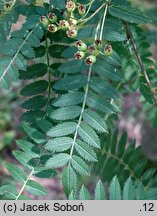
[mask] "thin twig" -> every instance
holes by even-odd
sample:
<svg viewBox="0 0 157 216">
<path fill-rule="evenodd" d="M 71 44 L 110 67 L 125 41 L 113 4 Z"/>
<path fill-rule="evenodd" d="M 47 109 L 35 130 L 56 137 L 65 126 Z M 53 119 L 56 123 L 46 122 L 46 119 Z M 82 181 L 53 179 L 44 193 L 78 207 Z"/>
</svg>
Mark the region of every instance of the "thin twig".
<svg viewBox="0 0 157 216">
<path fill-rule="evenodd" d="M 135 41 L 130 27 L 128 23 L 129 22 L 124 22 L 125 24 L 127 34 L 128 38 L 128 40 L 129 38 L 131 43 L 133 47 L 133 49 L 134 51 L 138 62 L 141 69 L 141 71 L 144 76 L 145 80 L 147 84 L 150 89 L 151 94 L 154 102 L 155 106 L 157 106 L 157 102 L 155 97 L 153 93 L 152 92 L 152 88 L 149 78 L 147 74 L 147 72 L 144 65 L 140 55 Z"/>
</svg>

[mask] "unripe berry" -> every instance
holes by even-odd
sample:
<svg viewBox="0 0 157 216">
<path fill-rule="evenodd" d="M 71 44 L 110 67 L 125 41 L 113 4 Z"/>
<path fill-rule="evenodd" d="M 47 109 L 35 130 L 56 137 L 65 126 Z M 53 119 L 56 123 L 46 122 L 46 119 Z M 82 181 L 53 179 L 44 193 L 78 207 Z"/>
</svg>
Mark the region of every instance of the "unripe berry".
<svg viewBox="0 0 157 216">
<path fill-rule="evenodd" d="M 6 12 L 10 11 L 11 7 L 12 6 L 8 3 L 7 2 L 4 6 L 4 11 Z"/>
<path fill-rule="evenodd" d="M 66 7 L 67 11 L 71 13 L 72 11 L 73 13 L 76 7 L 76 4 L 72 1 L 68 1 L 66 5 Z"/>
<path fill-rule="evenodd" d="M 75 45 L 78 49 L 80 51 L 87 51 L 87 45 L 83 42 L 80 40 L 76 42 Z"/>
<path fill-rule="evenodd" d="M 56 23 L 57 21 L 57 16 L 53 13 L 49 13 L 48 15 L 48 19 L 49 19 L 51 23 Z"/>
<path fill-rule="evenodd" d="M 69 29 L 69 23 L 65 20 L 60 20 L 59 25 L 59 26 L 62 30 L 66 30 Z"/>
<path fill-rule="evenodd" d="M 96 61 L 96 57 L 93 55 L 88 56 L 85 60 L 85 61 L 87 65 L 91 65 L 95 63 Z"/>
<path fill-rule="evenodd" d="M 77 24 L 77 20 L 72 18 L 71 17 L 68 21 L 69 25 L 72 26 L 76 26 Z"/>
<path fill-rule="evenodd" d="M 86 7 L 84 5 L 80 4 L 78 7 L 78 11 L 81 16 L 83 16 L 86 12 Z"/>
<path fill-rule="evenodd" d="M 84 58 L 85 57 L 85 53 L 81 51 L 79 51 L 74 54 L 75 58 L 75 59 L 80 60 Z"/>
<path fill-rule="evenodd" d="M 95 40 L 94 44 L 95 42 L 95 46 L 97 49 L 101 49 L 102 45 L 102 41 L 98 39 L 96 40 Z"/>
<path fill-rule="evenodd" d="M 46 16 L 42 16 L 40 17 L 40 21 L 46 28 L 49 24 L 49 21 Z"/>
<path fill-rule="evenodd" d="M 66 31 L 67 36 L 70 38 L 75 38 L 77 36 L 78 32 L 78 31 L 74 29 L 70 29 Z"/>
<path fill-rule="evenodd" d="M 108 56 L 112 55 L 113 51 L 112 46 L 108 44 L 107 43 L 104 50 L 104 54 L 107 56 Z"/>
<path fill-rule="evenodd" d="M 50 32 L 54 33 L 58 31 L 58 27 L 57 26 L 53 24 L 49 24 L 48 27 L 47 31 L 48 30 Z"/>
<path fill-rule="evenodd" d="M 88 52 L 91 54 L 96 55 L 100 52 L 96 49 L 96 47 L 92 45 L 93 46 L 88 46 Z"/>
</svg>

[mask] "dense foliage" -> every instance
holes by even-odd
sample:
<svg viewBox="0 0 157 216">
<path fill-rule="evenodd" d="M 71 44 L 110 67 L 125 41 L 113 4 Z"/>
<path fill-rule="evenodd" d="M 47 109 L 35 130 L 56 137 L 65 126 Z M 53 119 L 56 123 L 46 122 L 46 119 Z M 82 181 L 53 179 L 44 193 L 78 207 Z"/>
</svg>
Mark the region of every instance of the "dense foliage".
<svg viewBox="0 0 157 216">
<path fill-rule="evenodd" d="M 156 74 L 155 64 L 148 50 L 149 46 L 142 25 L 151 22 L 150 18 L 137 8 L 132 7 L 128 1 L 122 0 L 81 0 L 66 1 L 62 0 L 50 0 L 48 4 L 41 0 L 26 0 L 25 2 L 13 0 L 12 2 L 5 2 L 0 5 L 0 48 L 1 52 L 0 63 L 0 86 L 9 90 L 13 82 L 21 80 L 25 86 L 19 91 L 22 99 L 21 106 L 25 111 L 21 118 L 21 124 L 26 136 L 22 139 L 17 141 L 18 148 L 12 152 L 16 159 L 20 162 L 20 166 L 6 162 L 6 167 L 10 174 L 17 182 L 17 187 L 11 183 L 0 187 L 0 195 L 6 199 L 29 199 L 24 194 L 25 190 L 34 195 L 43 196 L 47 194 L 47 190 L 37 182 L 31 179 L 33 175 L 42 178 L 52 178 L 58 175 L 58 168 L 62 168 L 62 183 L 67 199 L 93 199 L 84 184 L 95 176 L 100 179 L 96 186 L 94 199 L 156 199 L 157 195 L 155 191 L 155 177 L 156 169 L 149 167 L 146 159 L 141 154 L 141 147 L 136 148 L 135 141 L 129 144 L 126 133 L 119 137 L 115 122 L 117 121 L 123 99 L 122 94 L 140 90 L 144 109 L 150 109 L 152 123 L 156 124 L 155 116 L 157 103 L 156 98 L 155 78 Z M 12 31 L 12 24 L 17 22 L 21 15 L 26 20 L 18 31 Z"/>
</svg>

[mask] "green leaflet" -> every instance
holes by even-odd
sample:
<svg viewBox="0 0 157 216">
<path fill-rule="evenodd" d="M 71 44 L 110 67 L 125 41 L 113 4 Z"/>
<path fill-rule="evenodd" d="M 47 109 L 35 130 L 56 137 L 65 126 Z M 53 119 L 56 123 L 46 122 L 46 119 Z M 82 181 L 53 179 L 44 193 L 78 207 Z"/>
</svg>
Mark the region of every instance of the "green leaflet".
<svg viewBox="0 0 157 216">
<path fill-rule="evenodd" d="M 26 189 L 29 193 L 39 196 L 43 196 L 47 195 L 47 191 L 43 186 L 36 182 L 32 180 L 29 180 L 26 185 Z"/>
<path fill-rule="evenodd" d="M 46 162 L 46 167 L 51 168 L 57 168 L 62 167 L 66 165 L 70 159 L 70 155 L 65 153 L 59 153 L 61 154 L 57 154 L 55 155 Z"/>
<path fill-rule="evenodd" d="M 41 95 L 37 96 L 36 96 L 23 102 L 21 105 L 22 108 L 29 110 L 41 109 L 41 108 L 45 107 L 45 106 L 47 102 L 47 98 Z"/>
<path fill-rule="evenodd" d="M 86 81 L 87 81 L 86 77 L 82 75 L 74 75 L 72 76 L 66 76 L 62 79 L 56 82 L 53 86 L 54 89 L 57 90 L 71 90 L 78 89 L 85 86 L 86 85 Z"/>
<path fill-rule="evenodd" d="M 46 91 L 48 87 L 48 82 L 44 80 L 40 80 L 35 82 L 34 82 L 28 85 L 21 90 L 20 94 L 24 96 L 31 96 L 36 95 L 42 93 Z"/>
<path fill-rule="evenodd" d="M 135 196 L 135 189 L 133 185 L 133 183 L 130 177 L 126 182 L 124 186 L 123 195 L 123 200 L 134 200 Z"/>
<path fill-rule="evenodd" d="M 69 196 L 68 199 L 69 200 L 76 200 L 76 195 L 74 191 L 72 191 Z"/>
<path fill-rule="evenodd" d="M 48 141 L 48 142 L 45 146 L 46 150 L 47 150 L 51 152 L 62 152 L 67 150 L 72 146 L 73 140 L 72 138 L 68 137 L 63 137 L 59 138 L 56 138 Z"/>
<path fill-rule="evenodd" d="M 86 187 L 83 185 L 80 190 L 79 195 L 79 199 L 82 200 L 90 200 L 91 198 L 89 193 Z"/>
<path fill-rule="evenodd" d="M 30 127 L 27 123 L 23 123 L 23 128 L 25 132 L 32 140 L 38 144 L 44 144 L 46 142 L 44 134 L 43 134 L 37 130 L 32 127 Z"/>
<path fill-rule="evenodd" d="M 109 192 L 110 196 L 110 200 L 121 200 L 121 190 L 119 182 L 117 177 L 114 177 L 110 185 Z"/>
<path fill-rule="evenodd" d="M 76 129 L 77 124 L 74 122 L 67 122 L 59 124 L 53 128 L 49 131 L 48 131 L 47 135 L 51 137 L 58 137 L 68 135 L 74 133 L 74 132 Z"/>
<path fill-rule="evenodd" d="M 43 77 L 47 72 L 47 65 L 42 63 L 38 63 L 40 64 L 36 64 L 29 66 L 28 66 L 26 71 L 22 71 L 22 69 L 19 73 L 19 79 L 26 80 L 32 79 L 40 77 Z"/>
<path fill-rule="evenodd" d="M 109 9 L 110 14 L 115 17 L 119 18 L 125 21 L 129 21 L 128 22 L 137 24 L 150 23 L 151 21 L 149 17 L 143 14 L 140 10 L 133 8 L 132 8 L 129 6 L 125 6 L 119 5 L 121 6 L 111 6 Z"/>
<path fill-rule="evenodd" d="M 123 22 L 120 20 L 116 18 L 111 16 L 107 16 L 105 27 L 103 33 L 103 39 L 107 41 L 111 41 L 115 42 L 120 41 L 124 41 L 126 40 L 126 36 L 125 32 L 122 27 L 123 27 Z"/>
<path fill-rule="evenodd" d="M 93 129 L 89 126 L 84 124 L 81 124 L 79 128 L 78 129 L 78 133 L 83 140 L 90 145 L 96 148 L 100 148 L 100 141 L 97 135 Z"/>
<path fill-rule="evenodd" d="M 109 82 L 107 82 L 101 78 L 96 77 L 92 77 L 90 82 L 90 86 L 95 92 L 104 97 L 107 98 L 119 99 L 119 95 L 116 89 L 109 84 Z"/>
<path fill-rule="evenodd" d="M 119 141 L 118 145 L 118 149 L 117 153 L 118 157 L 122 157 L 125 151 L 125 149 L 127 141 L 127 133 L 123 133 Z"/>
<path fill-rule="evenodd" d="M 97 72 L 98 74 L 106 79 L 110 79 L 114 81 L 120 81 L 122 80 L 122 76 L 117 68 L 112 65 L 108 64 L 105 63 L 111 62 L 112 64 L 111 59 L 113 57 L 106 57 L 106 61 L 109 61 L 107 62 L 104 61 L 104 56 L 103 58 L 99 58 L 97 59 L 97 63 L 93 65 L 93 70 Z"/>
<path fill-rule="evenodd" d="M 147 101 L 151 104 L 153 104 L 154 103 L 152 98 L 151 91 L 148 85 L 144 83 L 141 83 L 140 86 L 140 92 L 141 92 L 143 96 L 146 100 Z"/>
<path fill-rule="evenodd" d="M 81 111 L 81 107 L 77 106 L 70 106 L 68 107 L 63 107 L 56 110 L 51 113 L 50 116 L 52 119 L 59 120 L 69 120 L 74 119 L 80 115 Z"/>
<path fill-rule="evenodd" d="M 22 55 L 29 59 L 31 59 L 35 58 L 35 55 L 34 50 L 30 45 L 29 43 L 25 43 L 21 50 Z"/>
<path fill-rule="evenodd" d="M 67 61 L 67 62 L 62 64 L 58 69 L 60 72 L 67 74 L 71 74 L 80 73 L 81 70 L 82 72 L 82 67 L 84 64 L 84 62 L 80 60 L 81 61 L 75 60 L 70 60 L 72 61 Z"/>
<path fill-rule="evenodd" d="M 82 175 L 90 175 L 89 169 L 86 163 L 79 157 L 75 155 L 73 155 L 71 161 L 72 166 L 76 172 Z"/>
<path fill-rule="evenodd" d="M 71 166 L 69 164 L 68 167 L 64 169 L 62 176 L 62 182 L 64 191 L 68 198 L 69 194 L 73 191 L 76 191 L 77 189 L 77 176 L 75 172 Z"/>
<path fill-rule="evenodd" d="M 38 118 L 38 120 L 36 120 L 36 124 L 37 126 L 42 132 L 47 133 L 47 131 L 51 129 L 52 128 L 52 124 L 49 120 L 41 118 Z"/>
<path fill-rule="evenodd" d="M 83 114 L 83 118 L 87 124 L 93 128 L 94 129 L 100 132 L 107 132 L 107 126 L 105 122 L 101 116 L 95 112 L 90 110 L 86 110 Z"/>
<path fill-rule="evenodd" d="M 33 123 L 36 122 L 36 119 L 39 119 L 44 117 L 45 112 L 41 110 L 30 110 L 22 114 L 21 120 L 25 122 Z"/>
<path fill-rule="evenodd" d="M 15 196 L 17 194 L 17 190 L 14 184 L 7 184 L 0 187 L 0 195 L 5 195 L 5 193 L 13 194 Z"/>
<path fill-rule="evenodd" d="M 106 198 L 105 190 L 103 185 L 101 181 L 102 180 L 99 180 L 96 186 L 95 191 L 94 199 L 97 200 L 105 200 Z"/>
<path fill-rule="evenodd" d="M 34 174 L 36 177 L 41 178 L 51 178 L 55 177 L 57 173 L 53 170 L 51 169 L 47 169 L 44 167 L 38 167 L 40 168 L 36 168 Z"/>
<path fill-rule="evenodd" d="M 19 76 L 18 70 L 16 66 L 17 65 L 19 69 L 24 69 L 25 67 L 26 61 L 21 54 L 18 54 L 14 60 L 14 62 L 17 64 L 15 65 L 11 63 L 12 61 L 11 57 L 5 56 L 6 57 L 1 57 L 0 62 L 0 84 L 3 88 L 8 89 L 9 89 L 12 81 L 16 82 L 18 79 L 18 74 Z"/>
<path fill-rule="evenodd" d="M 14 157 L 24 166 L 29 169 L 32 167 L 29 165 L 28 166 L 28 162 L 32 159 L 32 155 L 29 154 L 29 152 L 25 153 L 27 152 L 17 151 L 19 150 L 14 150 L 13 153 Z"/>
<path fill-rule="evenodd" d="M 5 165 L 7 169 L 14 179 L 22 184 L 26 181 L 27 177 L 27 176 L 23 170 L 17 166 L 13 164 L 7 163 Z"/>
<path fill-rule="evenodd" d="M 76 140 L 75 147 L 76 150 L 81 157 L 87 161 L 92 162 L 93 162 L 97 161 L 97 157 L 96 154 L 92 148 L 93 147 L 91 147 L 85 143 L 79 140 Z"/>
<path fill-rule="evenodd" d="M 73 92 L 69 92 L 68 94 L 64 94 L 52 101 L 52 105 L 55 107 L 63 107 L 75 105 L 80 104 L 82 103 L 84 98 L 84 94 L 83 92 L 75 91 Z"/>
<path fill-rule="evenodd" d="M 87 99 L 87 105 L 90 107 L 105 113 L 112 114 L 114 111 L 114 109 L 112 105 L 107 101 L 101 97 L 93 93 L 89 93 Z"/>
</svg>

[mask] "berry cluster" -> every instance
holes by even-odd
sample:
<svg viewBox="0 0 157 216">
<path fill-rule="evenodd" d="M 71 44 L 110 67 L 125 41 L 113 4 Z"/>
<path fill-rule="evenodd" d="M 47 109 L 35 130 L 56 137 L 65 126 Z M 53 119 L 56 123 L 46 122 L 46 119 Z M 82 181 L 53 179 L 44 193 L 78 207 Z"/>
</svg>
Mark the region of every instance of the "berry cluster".
<svg viewBox="0 0 157 216">
<path fill-rule="evenodd" d="M 73 38 L 77 37 L 80 21 L 81 19 L 81 23 L 84 16 L 85 15 L 86 17 L 86 12 L 87 10 L 85 5 L 78 3 L 75 2 L 77 1 L 70 1 L 72 0 L 66 2 L 66 11 L 63 13 L 66 14 L 67 19 L 68 20 L 64 19 L 59 20 L 55 13 L 50 13 L 46 15 L 48 16 L 41 16 L 40 20 L 47 29 L 49 32 L 54 33 L 58 31 L 58 30 L 62 30 L 66 32 L 67 37 L 72 38 Z M 112 55 L 113 49 L 112 51 L 112 46 L 108 44 L 105 45 L 105 48 L 103 48 L 102 40 L 98 39 L 96 40 L 95 40 L 93 44 L 87 46 L 84 42 L 80 40 L 75 43 L 75 45 L 78 49 L 74 56 L 76 60 L 77 59 L 80 60 L 85 58 L 85 61 L 87 65 L 91 65 L 95 63 L 96 62 L 96 58 L 99 54 L 103 52 L 104 55 L 108 56 Z M 77 11 L 81 17 L 80 19 L 75 17 L 74 13 L 77 9 Z M 92 0 L 90 1 L 91 3 L 89 4 L 92 4 Z"/>
<path fill-rule="evenodd" d="M 96 57 L 100 54 L 103 47 L 102 41 L 98 39 L 96 40 L 95 40 L 93 45 L 87 46 L 84 42 L 80 40 L 75 43 L 75 45 L 78 49 L 78 50 L 74 55 L 75 59 L 79 59 L 77 60 L 83 59 L 85 58 L 85 61 L 87 65 L 91 65 L 95 63 L 96 61 Z M 106 44 L 104 49 L 103 50 L 104 54 L 107 56 L 108 56 L 112 55 L 113 49 L 112 51 L 112 46 L 108 44 Z M 87 55 L 86 59 L 85 57 Z"/>
<path fill-rule="evenodd" d="M 3 10 L 0 10 L 0 17 L 2 17 L 5 13 L 9 12 L 11 8 L 11 4 L 7 3 L 6 3 L 3 8 Z"/>
<path fill-rule="evenodd" d="M 74 38 L 77 36 L 78 32 L 78 19 L 74 17 L 73 11 L 74 12 L 77 8 L 79 13 L 82 17 L 86 12 L 86 7 L 83 5 L 79 3 L 77 5 L 76 3 L 72 1 L 68 1 L 66 5 L 66 12 L 69 13 L 68 18 L 68 20 L 58 20 L 57 16 L 53 13 L 50 13 L 46 16 L 41 16 L 40 20 L 47 29 L 50 32 L 54 33 L 60 30 L 66 31 L 67 36 L 70 38 Z"/>
</svg>

